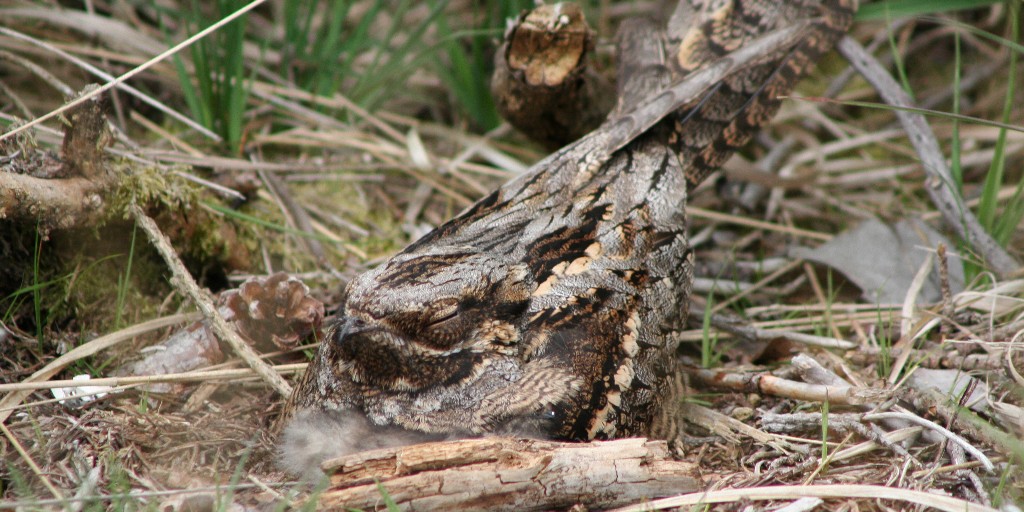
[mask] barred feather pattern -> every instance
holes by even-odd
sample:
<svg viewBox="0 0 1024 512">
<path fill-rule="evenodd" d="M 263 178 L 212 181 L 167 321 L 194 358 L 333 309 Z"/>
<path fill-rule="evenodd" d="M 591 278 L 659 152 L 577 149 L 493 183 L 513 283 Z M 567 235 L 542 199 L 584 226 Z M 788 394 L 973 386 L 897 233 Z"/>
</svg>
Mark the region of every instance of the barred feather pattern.
<svg viewBox="0 0 1024 512">
<path fill-rule="evenodd" d="M 289 411 L 320 410 L 342 417 L 358 415 L 372 425 L 435 436 L 463 437 L 494 433 L 585 440 L 641 435 L 670 438 L 678 429 L 670 412 L 680 392 L 673 355 L 686 318 L 694 264 L 686 233 L 686 194 L 771 119 L 780 100 L 849 27 L 856 1 L 683 0 L 664 32 L 633 29 L 621 39 L 619 105 L 601 128 L 543 160 L 381 265 L 351 281 L 334 330 L 319 350 L 288 405 Z M 357 450 L 361 443 L 345 440 L 346 451 Z M 302 449 L 285 440 L 283 451 Z"/>
</svg>

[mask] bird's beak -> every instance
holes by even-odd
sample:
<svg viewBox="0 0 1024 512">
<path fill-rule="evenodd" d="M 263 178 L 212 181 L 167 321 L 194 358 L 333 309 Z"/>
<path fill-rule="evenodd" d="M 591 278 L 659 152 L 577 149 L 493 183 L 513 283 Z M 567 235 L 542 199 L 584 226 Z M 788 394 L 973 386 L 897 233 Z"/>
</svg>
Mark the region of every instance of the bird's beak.
<svg viewBox="0 0 1024 512">
<path fill-rule="evenodd" d="M 360 334 L 376 330 L 377 328 L 360 319 L 355 317 L 343 316 L 338 321 L 335 338 L 335 342 L 341 343 L 347 338 Z"/>
</svg>

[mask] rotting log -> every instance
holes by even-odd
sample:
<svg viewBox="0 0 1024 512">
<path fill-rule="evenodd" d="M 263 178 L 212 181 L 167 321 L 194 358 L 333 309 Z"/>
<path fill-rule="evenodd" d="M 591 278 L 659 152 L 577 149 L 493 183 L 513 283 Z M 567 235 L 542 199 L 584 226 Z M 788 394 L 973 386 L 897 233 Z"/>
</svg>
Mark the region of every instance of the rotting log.
<svg viewBox="0 0 1024 512">
<path fill-rule="evenodd" d="M 322 467 L 330 477 L 330 487 L 319 496 L 318 508 L 371 510 L 385 502 L 377 482 L 403 510 L 546 510 L 571 507 L 578 504 L 588 507 L 613 507 L 661 497 L 697 491 L 699 470 L 697 464 L 673 459 L 666 442 L 636 438 L 587 443 L 571 443 L 495 437 L 432 443 L 362 452 L 326 461 Z"/>
</svg>

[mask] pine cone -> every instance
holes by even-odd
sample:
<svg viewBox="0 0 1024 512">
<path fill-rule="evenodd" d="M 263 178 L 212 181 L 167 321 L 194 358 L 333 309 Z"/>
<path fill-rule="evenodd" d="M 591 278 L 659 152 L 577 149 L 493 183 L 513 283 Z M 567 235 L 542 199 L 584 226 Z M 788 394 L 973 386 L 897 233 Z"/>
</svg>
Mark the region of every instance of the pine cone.
<svg viewBox="0 0 1024 512">
<path fill-rule="evenodd" d="M 264 278 L 254 278 L 244 283 L 238 289 L 223 293 L 221 300 L 232 312 L 239 332 L 257 348 L 263 350 L 292 348 L 302 339 L 319 327 L 324 316 L 324 307 L 321 302 L 309 296 L 309 288 L 299 280 L 281 272 Z"/>
</svg>

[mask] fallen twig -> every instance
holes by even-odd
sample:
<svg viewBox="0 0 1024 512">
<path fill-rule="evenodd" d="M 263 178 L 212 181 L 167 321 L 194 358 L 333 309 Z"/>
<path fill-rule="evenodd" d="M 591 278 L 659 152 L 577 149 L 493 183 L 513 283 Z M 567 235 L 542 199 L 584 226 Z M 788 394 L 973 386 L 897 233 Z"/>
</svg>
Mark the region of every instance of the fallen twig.
<svg viewBox="0 0 1024 512">
<path fill-rule="evenodd" d="M 871 421 L 882 419 L 896 419 L 913 423 L 930 429 L 942 435 L 957 444 L 961 447 L 984 466 L 986 470 L 990 471 L 994 470 L 994 465 L 981 451 L 974 447 L 960 436 L 933 422 L 922 418 L 908 411 L 899 411 L 897 412 L 883 412 L 866 414 L 863 419 Z"/>
<path fill-rule="evenodd" d="M 778 339 L 784 339 L 792 342 L 810 346 L 816 346 L 848 350 L 857 347 L 856 343 L 836 338 L 808 334 L 785 330 L 771 330 L 759 328 L 750 323 L 719 313 L 714 313 L 711 318 L 711 326 L 746 340 L 763 342 Z M 704 317 L 704 309 L 696 304 L 691 304 L 691 318 L 695 321 Z"/>
<path fill-rule="evenodd" d="M 706 386 L 724 388 L 744 392 L 756 391 L 770 395 L 816 402 L 829 402 L 836 405 L 860 405 L 884 401 L 888 395 L 887 391 L 849 386 L 830 386 L 806 383 L 780 378 L 766 373 L 748 374 L 733 373 L 704 369 L 692 369 L 687 372 Z"/>
</svg>

